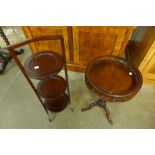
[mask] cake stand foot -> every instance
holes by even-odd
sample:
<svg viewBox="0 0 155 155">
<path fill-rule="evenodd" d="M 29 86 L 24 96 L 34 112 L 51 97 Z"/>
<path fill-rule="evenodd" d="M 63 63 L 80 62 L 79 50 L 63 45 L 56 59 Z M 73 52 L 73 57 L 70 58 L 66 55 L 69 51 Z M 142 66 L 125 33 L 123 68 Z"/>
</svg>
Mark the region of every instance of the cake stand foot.
<svg viewBox="0 0 155 155">
<path fill-rule="evenodd" d="M 55 119 L 56 115 L 57 114 L 50 111 L 48 111 L 48 118 L 51 123 L 54 119 Z"/>
<path fill-rule="evenodd" d="M 70 101 L 69 104 L 69 105 L 72 112 L 74 111 L 74 109 Z"/>
</svg>

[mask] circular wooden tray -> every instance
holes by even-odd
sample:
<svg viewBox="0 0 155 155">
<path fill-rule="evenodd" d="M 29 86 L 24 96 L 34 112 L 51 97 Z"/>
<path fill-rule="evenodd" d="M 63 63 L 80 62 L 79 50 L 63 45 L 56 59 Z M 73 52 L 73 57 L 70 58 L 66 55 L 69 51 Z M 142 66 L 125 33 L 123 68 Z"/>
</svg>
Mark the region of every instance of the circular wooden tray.
<svg viewBox="0 0 155 155">
<path fill-rule="evenodd" d="M 69 98 L 67 94 L 63 94 L 58 97 L 54 99 L 45 99 L 45 101 L 44 102 L 48 110 L 54 112 L 60 112 L 66 108 L 68 104 L 69 100 Z"/>
<path fill-rule="evenodd" d="M 61 76 L 55 75 L 57 76 L 54 76 L 48 79 L 40 81 L 37 86 L 37 89 L 40 95 L 41 96 L 45 98 L 53 98 L 65 93 L 66 87 L 66 81 Z"/>
<path fill-rule="evenodd" d="M 62 68 L 64 63 L 63 59 L 61 55 L 55 52 L 51 51 L 42 51 L 40 52 L 32 55 L 25 61 L 24 66 L 24 67 L 29 77 L 40 80 L 48 78 L 58 73 Z"/>
<path fill-rule="evenodd" d="M 130 98 L 141 88 L 142 84 L 142 78 L 141 74 L 138 69 L 124 59 L 119 57 L 113 56 L 103 56 L 93 59 L 88 65 L 86 71 L 86 75 L 85 77 L 87 86 L 93 91 L 100 94 L 100 95 L 112 97 L 113 99 L 118 97 L 119 98 L 123 98 L 123 97 L 127 99 Z"/>
</svg>

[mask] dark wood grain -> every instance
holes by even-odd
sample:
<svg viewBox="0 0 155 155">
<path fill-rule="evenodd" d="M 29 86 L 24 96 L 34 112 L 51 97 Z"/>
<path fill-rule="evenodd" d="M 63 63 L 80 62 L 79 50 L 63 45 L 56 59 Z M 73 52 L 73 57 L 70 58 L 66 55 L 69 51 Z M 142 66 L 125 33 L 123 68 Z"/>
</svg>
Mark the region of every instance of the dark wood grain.
<svg viewBox="0 0 155 155">
<path fill-rule="evenodd" d="M 101 95 L 109 97 L 110 102 L 111 101 L 122 101 L 130 99 L 132 97 L 138 92 L 142 85 L 142 77 L 140 72 L 139 71 L 136 67 L 129 63 L 124 59 L 116 56 L 102 56 L 94 59 L 88 64 L 86 71 L 86 84 L 88 84 L 88 88 L 92 89 L 97 93 Z"/>
<path fill-rule="evenodd" d="M 32 55 L 25 61 L 24 66 L 24 67 L 26 71 L 29 76 L 30 77 L 35 79 L 42 80 L 51 77 L 56 74 L 59 73 L 62 68 L 64 64 L 64 63 L 63 59 L 61 55 L 53 51 L 39 51 L 41 52 Z"/>
<path fill-rule="evenodd" d="M 87 64 L 92 58 L 103 55 L 113 55 L 122 56 L 123 53 L 129 38 L 135 28 L 136 27 L 130 26 L 31 26 L 23 27 L 26 36 L 29 37 L 52 34 L 53 35 L 57 34 L 58 35 L 63 35 L 65 43 L 65 48 L 67 60 L 67 65 L 69 70 L 81 72 L 85 72 L 85 68 Z M 60 53 L 60 45 L 59 41 L 55 40 L 56 41 L 49 41 L 39 42 L 32 44 L 31 45 L 32 52 L 35 53 L 46 48 L 46 50 L 51 50 Z"/>
<path fill-rule="evenodd" d="M 65 108 L 66 107 L 69 101 L 70 104 L 70 94 L 68 80 L 67 68 L 66 61 L 66 55 L 65 51 L 64 40 L 62 35 L 50 35 L 46 36 L 43 36 L 35 37 L 28 39 L 25 40 L 25 41 L 12 45 L 8 46 L 8 50 L 14 59 L 16 63 L 27 80 L 30 85 L 37 96 L 42 105 L 47 113 L 49 109 L 48 109 L 46 104 L 43 101 L 41 97 L 31 80 L 29 76 L 33 74 L 28 74 L 27 72 L 16 55 L 15 53 L 15 49 L 22 46 L 38 41 L 51 40 L 59 40 L 61 44 L 61 51 L 62 57 L 61 59 L 58 53 L 50 52 L 50 54 L 52 53 L 58 61 L 57 63 L 54 63 L 53 58 L 49 58 L 49 52 L 45 52 L 44 55 L 45 53 L 44 59 L 36 58 L 37 61 L 32 62 L 32 64 L 28 61 L 29 62 L 27 63 L 33 65 L 30 67 L 36 67 L 40 66 L 40 71 L 39 71 L 36 73 L 40 76 L 35 76 L 35 78 L 37 77 L 41 77 L 43 76 L 43 78 L 38 78 L 40 79 L 49 78 L 49 77 L 48 74 L 52 76 L 54 75 L 50 73 L 49 70 L 51 71 L 51 68 L 56 66 L 56 64 L 61 64 L 56 67 L 55 73 L 58 73 L 62 67 L 63 64 L 64 66 L 65 76 L 66 80 L 67 90 L 68 95 L 65 95 L 63 102 L 63 108 L 65 104 Z M 44 72 L 46 72 L 48 73 L 46 76 L 40 74 Z M 42 52 L 35 55 L 31 56 L 31 58 L 35 58 L 33 57 L 40 54 L 42 54 Z M 54 103 L 55 106 L 56 101 L 62 101 L 60 100 L 55 100 Z M 53 101 L 55 99 L 52 99 L 52 103 Z M 51 120 L 50 118 L 49 116 L 49 120 Z M 57 89 L 59 90 L 58 86 Z M 50 61 L 48 61 L 49 59 Z M 38 63 L 39 61 L 39 65 Z M 49 88 L 48 90 L 50 90 Z M 61 63 L 58 63 L 59 62 Z"/>
<path fill-rule="evenodd" d="M 65 93 L 66 87 L 66 81 L 61 76 L 57 75 L 54 76 L 48 79 L 44 80 L 42 80 L 38 83 L 37 88 L 38 92 L 42 97 L 47 98 L 54 98 L 60 95 Z"/>
<path fill-rule="evenodd" d="M 69 100 L 68 95 L 66 94 L 64 94 L 60 96 L 55 99 L 46 99 L 45 102 L 44 102 L 48 110 L 52 111 L 53 112 L 60 112 L 65 109 L 68 104 Z"/>
<path fill-rule="evenodd" d="M 135 95 L 140 89 L 142 85 L 143 80 L 141 74 L 137 68 L 125 60 L 125 59 L 115 56 L 105 55 L 107 56 L 103 56 L 97 57 L 90 61 L 88 65 L 87 65 L 85 77 L 86 84 L 89 89 L 97 95 L 99 96 L 99 99 L 95 102 L 90 104 L 82 109 L 81 110 L 81 111 L 85 111 L 90 109 L 95 106 L 99 106 L 99 107 L 103 108 L 106 114 L 106 117 L 108 121 L 112 126 L 113 122 L 110 117 L 110 112 L 106 104 L 107 101 L 117 102 L 126 101 L 130 99 L 135 96 Z"/>
<path fill-rule="evenodd" d="M 73 44 L 73 36 L 72 27 L 70 26 L 67 27 L 68 37 L 68 43 L 69 49 L 70 61 L 73 62 L 74 61 L 74 57 Z"/>
</svg>

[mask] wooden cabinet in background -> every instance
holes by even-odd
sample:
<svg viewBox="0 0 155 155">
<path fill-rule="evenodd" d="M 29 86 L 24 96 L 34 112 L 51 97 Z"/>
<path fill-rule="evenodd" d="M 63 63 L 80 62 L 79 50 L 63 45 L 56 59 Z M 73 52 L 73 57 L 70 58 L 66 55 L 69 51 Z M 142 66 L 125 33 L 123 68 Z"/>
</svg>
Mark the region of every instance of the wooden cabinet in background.
<svg viewBox="0 0 155 155">
<path fill-rule="evenodd" d="M 115 55 L 120 56 L 122 55 L 130 37 L 135 27 L 121 26 L 71 26 L 66 27 L 64 26 L 49 26 L 43 27 L 33 26 L 35 27 L 28 26 L 30 27 L 23 27 L 23 29 L 25 33 L 28 38 L 30 37 L 42 35 L 51 35 L 60 34 L 64 36 L 66 52 L 68 69 L 70 70 L 84 72 L 85 70 L 86 65 L 89 61 L 95 57 L 103 55 Z M 51 42 L 48 41 L 43 43 L 39 42 L 32 45 L 31 46 L 33 53 L 45 49 L 49 49 L 53 50 L 57 52 L 60 51 L 60 44 L 54 40 L 51 44 Z"/>
<path fill-rule="evenodd" d="M 130 42 L 128 47 L 129 59 L 132 63 L 138 67 L 141 72 L 143 77 L 144 83 L 153 84 L 155 85 L 155 27 L 151 26 L 150 28 L 149 26 L 145 27 L 144 26 L 142 27 L 138 27 L 134 33 L 133 34 Z"/>
<path fill-rule="evenodd" d="M 63 35 L 64 39 L 66 54 L 67 62 L 71 61 L 70 60 L 69 53 L 68 36 L 67 27 L 65 26 L 25 26 L 27 27 L 23 27 L 23 29 L 27 38 L 30 38 L 35 36 L 48 35 Z M 57 52 L 61 54 L 61 45 L 59 40 L 54 40 L 50 41 L 39 41 L 31 44 L 30 46 L 32 50 L 33 53 L 35 53 L 39 51 L 47 50 L 51 50 Z"/>
<path fill-rule="evenodd" d="M 86 65 L 89 61 L 95 57 L 96 57 L 104 55 L 113 55 L 120 56 L 123 54 L 124 50 L 132 31 L 133 31 L 134 27 L 126 27 L 116 26 L 118 27 L 106 26 L 75 26 L 71 29 L 73 29 L 73 40 L 74 60 L 74 64 L 76 67 L 80 69 L 83 68 L 84 71 Z"/>
</svg>

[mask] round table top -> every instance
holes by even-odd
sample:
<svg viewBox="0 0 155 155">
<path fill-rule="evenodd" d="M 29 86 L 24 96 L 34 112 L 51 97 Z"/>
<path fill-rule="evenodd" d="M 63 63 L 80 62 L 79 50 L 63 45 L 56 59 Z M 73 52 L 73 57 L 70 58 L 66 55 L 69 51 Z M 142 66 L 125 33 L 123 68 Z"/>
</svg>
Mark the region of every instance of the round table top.
<svg viewBox="0 0 155 155">
<path fill-rule="evenodd" d="M 29 77 L 36 79 L 41 80 L 45 79 L 57 74 L 62 68 L 64 63 L 63 59 L 61 55 L 55 52 L 51 51 L 42 51 L 40 52 L 32 55 L 25 61 L 24 66 L 24 67 Z"/>
<path fill-rule="evenodd" d="M 44 80 L 42 80 L 38 83 L 37 88 L 38 91 L 40 95 L 41 96 L 45 98 L 53 98 L 58 96 L 62 94 L 64 94 L 64 93 L 66 89 L 66 81 L 61 76 L 57 75 L 54 76 L 48 79 Z"/>
<path fill-rule="evenodd" d="M 102 56 L 94 59 L 87 65 L 86 72 L 86 83 L 89 88 L 97 93 L 101 94 L 106 96 L 106 95 L 114 97 L 125 97 L 130 96 L 134 94 L 141 88 L 142 84 L 142 78 L 141 74 L 137 68 L 128 62 L 124 59 L 116 56 Z"/>
</svg>

